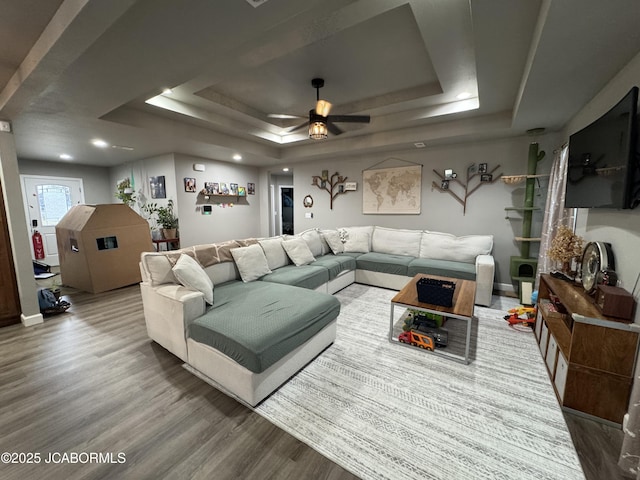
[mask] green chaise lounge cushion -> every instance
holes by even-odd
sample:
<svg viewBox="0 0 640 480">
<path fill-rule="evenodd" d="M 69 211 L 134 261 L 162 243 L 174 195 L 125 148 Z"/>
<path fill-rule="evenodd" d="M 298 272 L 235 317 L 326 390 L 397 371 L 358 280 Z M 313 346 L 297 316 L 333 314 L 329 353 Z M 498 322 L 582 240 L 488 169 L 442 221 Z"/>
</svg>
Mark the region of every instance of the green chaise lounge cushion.
<svg viewBox="0 0 640 480">
<path fill-rule="evenodd" d="M 214 293 L 214 305 L 203 315 L 192 322 L 188 330 L 188 336 L 196 341 L 213 347 L 253 372 L 260 373 L 314 336 L 338 316 L 340 309 L 340 302 L 333 296 L 306 289 L 260 281 L 248 283 L 233 281 L 216 286 Z"/>
</svg>

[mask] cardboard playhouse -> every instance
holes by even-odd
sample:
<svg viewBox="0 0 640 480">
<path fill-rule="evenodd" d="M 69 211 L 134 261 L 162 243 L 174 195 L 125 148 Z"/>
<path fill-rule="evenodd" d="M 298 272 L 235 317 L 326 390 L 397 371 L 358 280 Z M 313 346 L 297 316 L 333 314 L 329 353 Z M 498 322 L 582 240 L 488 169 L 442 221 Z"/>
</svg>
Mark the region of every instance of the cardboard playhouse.
<svg viewBox="0 0 640 480">
<path fill-rule="evenodd" d="M 98 205 L 77 205 L 71 208 L 56 226 L 56 232 L 62 280 L 65 285 L 93 293 L 98 293 L 134 284 L 141 281 L 139 266 L 141 252 L 154 251 L 148 222 L 125 204 L 100 204 Z"/>
</svg>

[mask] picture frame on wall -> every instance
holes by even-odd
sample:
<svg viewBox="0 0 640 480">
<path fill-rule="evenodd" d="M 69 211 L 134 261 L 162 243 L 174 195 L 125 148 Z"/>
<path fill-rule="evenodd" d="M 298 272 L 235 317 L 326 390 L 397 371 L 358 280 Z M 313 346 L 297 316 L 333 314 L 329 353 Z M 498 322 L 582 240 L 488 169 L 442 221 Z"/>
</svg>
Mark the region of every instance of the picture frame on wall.
<svg viewBox="0 0 640 480">
<path fill-rule="evenodd" d="M 210 182 L 205 182 L 204 184 L 206 193 L 212 195 L 218 194 L 218 183 Z"/>
<path fill-rule="evenodd" d="M 246 196 L 246 188 L 243 186 L 238 186 L 238 196 Z"/>
<path fill-rule="evenodd" d="M 487 163 L 480 163 L 478 167 L 478 173 L 482 174 L 487 173 L 488 169 L 488 167 Z"/>
<path fill-rule="evenodd" d="M 255 183 L 248 183 L 247 186 L 247 193 L 250 195 L 254 195 L 255 193 Z"/>
<path fill-rule="evenodd" d="M 184 179 L 184 184 L 185 192 L 196 192 L 196 178 L 186 177 Z"/>
<path fill-rule="evenodd" d="M 493 178 L 492 174 L 486 174 L 486 173 L 481 175 L 481 182 L 492 182 Z"/>
<path fill-rule="evenodd" d="M 234 183 L 230 183 L 229 187 L 229 191 L 230 195 L 237 195 L 238 193 L 238 184 Z"/>
<path fill-rule="evenodd" d="M 229 190 L 226 183 L 224 182 L 220 182 L 219 187 L 219 194 L 226 195 L 230 194 L 229 193 Z"/>
<path fill-rule="evenodd" d="M 149 181 L 150 187 L 151 198 L 156 199 L 161 199 L 166 198 L 165 176 L 152 176 L 154 177 L 149 177 Z"/>
</svg>

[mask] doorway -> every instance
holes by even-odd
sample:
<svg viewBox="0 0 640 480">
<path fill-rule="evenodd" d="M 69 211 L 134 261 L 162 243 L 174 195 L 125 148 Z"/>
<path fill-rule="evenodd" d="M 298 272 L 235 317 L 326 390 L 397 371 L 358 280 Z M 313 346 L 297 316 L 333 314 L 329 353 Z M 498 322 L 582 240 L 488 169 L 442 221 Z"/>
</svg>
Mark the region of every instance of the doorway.
<svg viewBox="0 0 640 480">
<path fill-rule="evenodd" d="M 28 223 L 28 229 L 32 233 L 37 230 L 42 236 L 45 258 L 40 260 L 52 266 L 59 266 L 59 261 L 55 226 L 71 207 L 85 202 L 82 179 L 77 178 L 52 177 L 32 175 L 20 175 L 21 179 L 26 218 Z M 36 258 L 31 244 L 32 258 Z"/>
<path fill-rule="evenodd" d="M 281 221 L 280 226 L 280 235 L 294 235 L 294 191 L 293 186 L 279 186 L 279 195 L 280 217 Z"/>
</svg>

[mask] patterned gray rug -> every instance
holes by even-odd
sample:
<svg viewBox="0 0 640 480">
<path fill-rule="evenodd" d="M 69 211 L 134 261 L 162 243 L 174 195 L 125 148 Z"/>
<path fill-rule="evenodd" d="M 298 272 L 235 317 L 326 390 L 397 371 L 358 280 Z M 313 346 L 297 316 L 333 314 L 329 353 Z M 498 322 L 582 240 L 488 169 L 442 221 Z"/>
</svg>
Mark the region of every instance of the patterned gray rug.
<svg viewBox="0 0 640 480">
<path fill-rule="evenodd" d="M 390 300 L 396 292 L 355 284 L 337 293 L 342 305 L 336 342 L 303 370 L 255 409 L 259 414 L 362 479 L 584 479 L 580 464 L 532 333 L 516 331 L 508 327 L 503 319 L 506 309 L 515 306 L 514 300 L 494 296 L 494 309 L 476 307 L 472 336 L 471 365 L 465 365 L 419 350 L 392 344 L 388 341 Z"/>
</svg>

